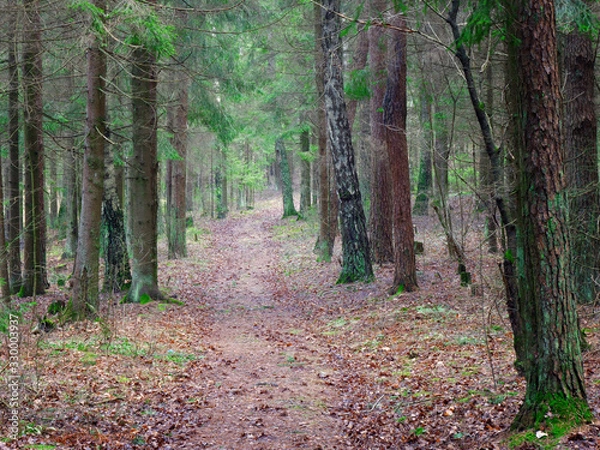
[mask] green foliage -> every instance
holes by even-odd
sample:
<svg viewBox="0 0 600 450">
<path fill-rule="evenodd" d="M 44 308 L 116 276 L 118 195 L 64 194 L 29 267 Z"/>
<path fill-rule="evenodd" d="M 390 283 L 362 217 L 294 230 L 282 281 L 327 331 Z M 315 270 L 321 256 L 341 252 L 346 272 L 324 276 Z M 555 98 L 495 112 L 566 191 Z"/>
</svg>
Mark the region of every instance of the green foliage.
<svg viewBox="0 0 600 450">
<path fill-rule="evenodd" d="M 173 146 L 171 140 L 173 138 L 173 134 L 171 132 L 159 129 L 157 137 L 158 139 L 158 159 L 160 162 L 167 161 L 182 161 L 183 159 L 179 154 L 177 150 Z"/>
<path fill-rule="evenodd" d="M 220 142 L 226 145 L 232 142 L 236 133 L 232 118 L 225 109 L 222 103 L 203 86 L 199 84 L 193 84 L 191 91 L 191 96 L 188 113 L 189 124 L 205 126 L 210 131 L 215 133 Z"/>
<path fill-rule="evenodd" d="M 0 307 L 0 333 L 7 334 L 9 330 L 10 322 L 12 316 L 13 320 L 15 316 L 21 319 L 25 313 L 38 304 L 35 302 L 29 302 L 27 303 L 21 303 L 15 307 L 11 307 L 4 305 Z"/>
<path fill-rule="evenodd" d="M 152 298 L 147 294 L 142 294 L 139 299 L 139 303 L 142 305 L 148 304 L 148 303 L 152 302 Z"/>
<path fill-rule="evenodd" d="M 600 21 L 596 15 L 592 12 L 589 5 L 585 2 L 581 0 L 555 0 L 557 27 L 564 33 L 570 33 L 576 30 L 582 33 L 589 34 L 591 38 L 596 38 L 600 30 Z"/>
<path fill-rule="evenodd" d="M 348 79 L 345 85 L 345 93 L 350 100 L 356 100 L 358 101 L 367 99 L 371 97 L 370 84 L 371 84 L 370 75 L 370 69 L 368 66 L 362 69 L 355 70 L 349 73 Z"/>
<path fill-rule="evenodd" d="M 104 27 L 104 23 L 106 19 L 106 12 L 102 9 L 93 4 L 89 1 L 83 0 L 72 0 L 70 6 L 71 9 L 78 10 L 90 16 L 91 20 L 91 28 L 95 35 L 99 37 L 103 37 L 106 36 L 106 31 Z"/>
<path fill-rule="evenodd" d="M 124 2 L 111 13 L 110 17 L 125 23 L 129 29 L 128 38 L 124 41 L 131 46 L 141 46 L 153 54 L 159 59 L 165 57 L 173 56 L 175 52 L 174 42 L 176 37 L 176 32 L 174 27 L 169 25 L 165 25 L 158 16 L 155 10 L 149 5 L 139 2 Z"/>
<path fill-rule="evenodd" d="M 469 17 L 461 35 L 461 40 L 456 44 L 466 44 L 466 45 L 479 43 L 488 37 L 495 23 L 495 19 L 494 15 L 499 4 L 498 0 L 482 0 L 475 2 L 474 8 Z"/>
</svg>

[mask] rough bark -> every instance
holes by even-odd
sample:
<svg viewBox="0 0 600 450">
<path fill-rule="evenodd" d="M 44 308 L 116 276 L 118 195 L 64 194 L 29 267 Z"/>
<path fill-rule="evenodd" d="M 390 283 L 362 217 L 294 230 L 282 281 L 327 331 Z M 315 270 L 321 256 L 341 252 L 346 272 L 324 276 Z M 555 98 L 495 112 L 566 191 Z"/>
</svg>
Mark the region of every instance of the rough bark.
<svg viewBox="0 0 600 450">
<path fill-rule="evenodd" d="M 12 293 L 17 293 L 22 283 L 21 268 L 20 239 L 22 228 L 22 220 L 21 205 L 22 199 L 20 187 L 21 181 L 21 166 L 19 154 L 20 139 L 19 135 L 20 123 L 19 112 L 20 108 L 19 99 L 19 81 L 17 36 L 16 29 L 18 23 L 15 2 L 14 0 L 9 3 L 15 12 L 11 12 L 11 23 L 8 30 L 8 71 L 9 81 L 8 104 L 8 131 L 9 165 L 7 185 L 8 208 L 7 229 L 7 238 L 9 269 L 9 285 Z"/>
<path fill-rule="evenodd" d="M 76 318 L 81 318 L 96 315 L 98 311 L 99 268 L 101 222 L 104 174 L 104 160 L 107 108 L 105 90 L 105 81 L 107 69 L 106 57 L 102 48 L 102 41 L 95 37 L 87 52 L 87 113 L 85 147 L 83 167 L 81 210 L 78 235 L 77 252 L 73 274 L 73 312 Z M 94 5 L 101 10 L 105 10 L 107 3 L 103 0 L 95 0 Z"/>
<path fill-rule="evenodd" d="M 130 302 L 139 302 L 145 298 L 160 299 L 162 295 L 158 287 L 157 266 L 157 216 L 158 208 L 157 185 L 158 168 L 157 153 L 157 115 L 156 110 L 157 78 L 155 56 L 141 45 L 133 51 L 133 61 L 131 87 L 132 91 L 132 111 L 133 129 L 132 134 L 133 154 L 130 161 L 127 174 L 128 182 L 129 237 L 132 267 L 132 284 L 126 298 Z"/>
<path fill-rule="evenodd" d="M 594 301 L 598 292 L 598 286 L 595 282 L 600 282 L 600 237 L 598 219 L 600 215 L 597 139 L 597 124 L 594 100 L 595 76 L 594 72 L 595 54 L 591 37 L 577 31 L 562 36 L 562 61 L 564 94 L 563 121 L 565 156 L 565 173 L 569 196 L 570 221 L 569 226 L 572 247 L 575 294 L 578 302 L 589 303 Z"/>
<path fill-rule="evenodd" d="M 112 150 L 110 146 L 105 146 L 105 154 L 104 192 L 102 210 L 103 245 L 104 253 L 103 257 L 105 270 L 104 275 L 103 288 L 104 292 L 119 292 L 125 289 L 126 284 L 131 281 L 131 271 L 129 261 L 129 256 L 127 251 L 125 221 L 122 205 L 122 200 L 117 189 L 118 183 L 122 181 L 118 179 Z"/>
<path fill-rule="evenodd" d="M 563 422 L 574 425 L 590 419 L 591 415 L 586 397 L 576 305 L 574 300 L 567 232 L 567 203 L 563 173 L 564 166 L 560 125 L 560 84 L 557 53 L 554 5 L 553 0 L 531 0 L 523 2 L 514 2 L 515 37 L 519 44 L 516 50 L 520 92 L 521 141 L 517 147 L 517 158 L 519 173 L 518 195 L 519 263 L 520 301 L 518 306 L 525 328 L 527 389 L 524 401 L 513 425 L 513 429 L 539 429 L 540 425 L 549 422 Z"/>
<path fill-rule="evenodd" d="M 498 228 L 496 218 L 496 205 L 494 201 L 494 181 L 491 162 L 486 150 L 483 146 L 479 152 L 479 175 L 481 203 L 485 214 L 485 237 L 489 253 L 498 253 Z M 492 124 L 494 99 L 493 78 L 493 65 L 490 61 L 486 69 L 486 100 L 485 109 L 490 122 Z"/>
<path fill-rule="evenodd" d="M 23 62 L 24 132 L 25 159 L 24 164 L 25 206 L 24 247 L 24 279 L 20 294 L 25 297 L 44 293 L 46 288 L 45 262 L 46 248 L 46 230 L 44 200 L 44 152 L 42 119 L 43 115 L 42 88 L 42 57 L 41 24 L 38 0 L 25 0 L 24 4 L 25 20 L 25 33 L 28 38 L 24 44 Z"/>
<path fill-rule="evenodd" d="M 178 159 L 168 162 L 170 175 L 168 182 L 167 213 L 168 259 L 174 259 L 187 257 L 186 232 L 186 169 L 187 147 L 187 130 L 188 124 L 187 120 L 188 106 L 188 82 L 185 78 L 177 88 L 177 96 L 176 103 L 171 108 L 169 116 L 170 128 L 173 135 L 171 142 L 177 153 Z"/>
<path fill-rule="evenodd" d="M 343 66 L 340 51 L 341 47 L 339 9 L 339 0 L 326 0 L 323 4 L 322 16 L 323 26 L 322 44 L 325 61 L 324 94 L 328 136 L 333 159 L 337 190 L 340 206 L 340 216 L 342 240 L 342 270 L 337 282 L 370 281 L 374 278 L 366 227 L 366 220 L 363 208 L 354 159 L 354 153 L 344 97 L 342 70 Z"/>
<path fill-rule="evenodd" d="M 394 294 L 400 290 L 404 292 L 411 292 L 418 288 L 416 273 L 416 265 L 414 249 L 414 231 L 411 212 L 411 197 L 408 146 L 406 134 L 407 102 L 407 90 L 406 34 L 398 31 L 391 31 L 387 86 L 383 103 L 385 131 L 385 147 L 387 151 L 391 173 L 393 199 L 394 265 L 395 269 L 393 283 L 389 293 Z M 396 16 L 390 21 L 398 29 L 405 28 L 405 22 L 401 16 Z"/>
<path fill-rule="evenodd" d="M 218 150 L 219 160 L 217 167 L 215 169 L 215 211 L 217 219 L 223 219 L 227 217 L 228 211 L 228 201 L 227 190 L 228 192 L 227 182 L 225 160 L 225 154 L 222 150 Z"/>
<path fill-rule="evenodd" d="M 311 206 L 311 171 L 310 148 L 310 137 L 309 130 L 307 129 L 302 131 L 300 138 L 301 172 L 301 182 L 300 205 L 300 211 L 303 215 L 307 213 Z"/>
<path fill-rule="evenodd" d="M 73 258 L 76 253 L 78 237 L 79 209 L 79 197 L 80 199 L 79 179 L 78 175 L 80 171 L 81 163 L 81 156 L 74 146 L 70 146 L 65 154 L 65 196 L 64 201 L 66 205 L 66 240 L 62 258 Z"/>
<path fill-rule="evenodd" d="M 315 19 L 315 75 L 318 101 L 317 108 L 317 117 L 315 131 L 317 137 L 318 153 L 318 171 L 319 193 L 318 201 L 319 209 L 319 235 L 314 250 L 319 261 L 331 261 L 337 232 L 338 218 L 338 202 L 334 181 L 332 184 L 331 163 L 331 157 L 327 134 L 327 125 L 325 109 L 324 90 L 325 62 L 322 44 L 322 32 L 321 5 L 314 3 Z"/>
<path fill-rule="evenodd" d="M 5 232 L 4 234 L 5 226 L 4 208 L 0 207 L 0 282 L 0 300 L 4 303 L 10 303 L 11 288 L 10 287 L 10 279 L 8 265 L 8 250 L 6 245 Z M 1 162 L 0 165 L 0 199 L 4 199 L 3 184 L 3 174 L 1 168 Z"/>
<path fill-rule="evenodd" d="M 295 208 L 294 203 L 293 194 L 292 177 L 290 170 L 288 159 L 288 155 L 283 142 L 281 139 L 277 139 L 275 144 L 276 156 L 280 171 L 282 191 L 283 209 L 283 218 L 291 216 L 298 216 L 298 213 Z"/>
<path fill-rule="evenodd" d="M 369 29 L 369 53 L 372 83 L 371 88 L 371 171 L 370 212 L 369 219 L 370 239 L 373 261 L 380 264 L 394 261 L 392 222 L 393 208 L 391 190 L 392 192 L 390 168 L 390 163 L 385 147 L 385 140 L 386 132 L 383 117 L 383 103 L 386 90 L 386 41 L 382 26 L 374 26 Z M 385 1 L 377 0 L 373 6 L 372 14 L 380 14 L 385 8 Z"/>
</svg>

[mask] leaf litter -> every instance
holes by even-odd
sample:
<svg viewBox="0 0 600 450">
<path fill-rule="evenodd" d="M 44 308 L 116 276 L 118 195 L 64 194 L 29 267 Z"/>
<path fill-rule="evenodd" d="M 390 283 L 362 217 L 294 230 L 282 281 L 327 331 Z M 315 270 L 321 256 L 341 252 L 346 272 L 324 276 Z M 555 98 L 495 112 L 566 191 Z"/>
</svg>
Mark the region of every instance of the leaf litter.
<svg viewBox="0 0 600 450">
<path fill-rule="evenodd" d="M 392 266 L 376 266 L 377 281 L 369 284 L 335 285 L 340 264 L 316 262 L 312 249 L 317 232 L 315 220 L 280 219 L 280 198 L 267 195 L 255 210 L 236 214 L 223 221 L 198 220 L 203 232 L 198 240 L 189 240 L 188 258 L 174 261 L 165 259 L 166 250 L 160 242 L 159 282 L 174 301 L 141 305 L 121 304 L 115 295 L 105 298 L 101 321 L 65 324 L 48 333 L 35 328 L 50 302 L 68 299 L 68 288 L 55 286 L 21 318 L 20 364 L 21 374 L 20 408 L 21 434 L 18 439 L 0 441 L 0 448 L 113 449 L 465 449 L 544 448 L 547 433 L 540 429 L 534 440 L 512 444 L 507 431 L 524 395 L 525 383 L 513 369 L 512 333 L 504 311 L 501 284 L 495 257 L 482 253 L 475 229 L 467 237 L 468 257 L 477 289 L 462 287 L 444 247 L 443 235 L 431 218 L 417 217 L 418 239 L 426 242 L 426 253 L 417 257 L 420 290 L 390 297 L 385 292 L 393 277 Z M 598 351 L 598 315 L 593 306 L 582 307 L 582 324 L 592 348 L 585 353 L 588 398 L 597 418 L 600 412 L 600 355 Z M 597 421 L 564 437 L 557 449 L 594 449 L 599 443 L 600 426 Z M 7 389 L 0 394 L 0 412 L 8 415 Z M 7 346 L 2 345 L 2 360 L 6 362 Z M 8 432 L 3 420 L 0 435 Z M 53 261 L 63 271 L 65 262 Z"/>
</svg>

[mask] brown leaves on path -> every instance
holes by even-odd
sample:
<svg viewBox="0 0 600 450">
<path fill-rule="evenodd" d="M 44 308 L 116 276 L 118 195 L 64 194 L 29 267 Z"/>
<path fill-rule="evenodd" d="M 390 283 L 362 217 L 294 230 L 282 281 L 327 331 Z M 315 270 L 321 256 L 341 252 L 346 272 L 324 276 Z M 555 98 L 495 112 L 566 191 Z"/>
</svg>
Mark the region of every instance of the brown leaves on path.
<svg viewBox="0 0 600 450">
<path fill-rule="evenodd" d="M 466 241 L 477 289 L 462 288 L 443 246 L 443 234 L 430 219 L 419 218 L 417 237 L 426 243 L 426 253 L 418 258 L 420 291 L 388 297 L 386 291 L 392 280 L 392 267 L 378 267 L 376 281 L 370 284 L 334 285 L 340 266 L 316 262 L 312 250 L 316 236 L 316 220 L 280 219 L 280 198 L 267 196 L 256 210 L 235 214 L 225 221 L 197 220 L 189 242 L 189 256 L 182 260 L 160 260 L 160 283 L 173 301 L 141 305 L 119 304 L 117 298 L 106 298 L 102 322 L 66 325 L 48 333 L 31 331 L 51 301 L 68 298 L 68 291 L 59 289 L 41 299 L 21 318 L 21 384 L 20 413 L 22 436 L 5 444 L 10 448 L 105 449 L 469 449 L 509 449 L 510 439 L 506 432 L 521 400 L 525 385 L 513 369 L 512 336 L 504 312 L 501 286 L 494 257 L 480 253 L 476 228 Z M 586 353 L 588 392 L 593 410 L 600 412 L 597 388 L 600 377 L 597 313 L 584 310 L 583 323 L 593 350 Z M 559 448 L 596 449 L 599 427 L 592 425 L 564 437 Z M 514 448 L 544 448 L 549 438 L 543 437 L 512 443 Z M 1 414 L 7 414 L 6 389 L 0 395 Z"/>
</svg>

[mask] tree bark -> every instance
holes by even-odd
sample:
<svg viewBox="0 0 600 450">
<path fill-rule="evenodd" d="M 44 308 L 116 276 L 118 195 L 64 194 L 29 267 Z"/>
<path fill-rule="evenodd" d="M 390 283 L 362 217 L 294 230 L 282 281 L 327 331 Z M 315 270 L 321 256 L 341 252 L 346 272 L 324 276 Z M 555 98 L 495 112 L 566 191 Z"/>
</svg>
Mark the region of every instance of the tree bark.
<svg viewBox="0 0 600 450">
<path fill-rule="evenodd" d="M 298 216 L 298 213 L 295 208 L 294 203 L 293 194 L 292 177 L 290 170 L 288 159 L 288 155 L 281 139 L 277 139 L 275 144 L 276 156 L 280 171 L 282 191 L 283 207 L 283 218 L 291 216 Z"/>
<path fill-rule="evenodd" d="M 95 37 L 92 44 L 87 50 L 87 123 L 83 169 L 81 209 L 78 234 L 77 253 L 73 275 L 73 312 L 76 319 L 98 315 L 99 262 L 100 252 L 100 238 L 104 174 L 104 153 L 105 149 L 107 109 L 105 90 L 105 81 L 107 69 L 107 63 L 100 38 Z M 106 4 L 105 0 L 94 0 L 94 6 L 105 12 Z"/>
<path fill-rule="evenodd" d="M 315 129 L 318 147 L 318 170 L 319 192 L 318 202 L 319 208 L 319 235 L 314 250 L 319 261 L 330 262 L 332 258 L 338 223 L 338 202 L 335 185 L 332 181 L 331 166 L 332 166 L 330 149 L 328 144 L 324 94 L 325 60 L 323 49 L 321 42 L 323 31 L 321 13 L 322 6 L 314 2 L 315 24 L 315 73 L 318 103 L 317 110 L 317 119 Z"/>
<path fill-rule="evenodd" d="M 569 208 L 570 214 L 569 229 L 572 247 L 575 294 L 578 301 L 584 303 L 590 303 L 594 301 L 598 292 L 598 287 L 595 282 L 600 281 L 600 237 L 598 219 L 600 215 L 597 139 L 597 124 L 594 100 L 595 75 L 594 70 L 595 54 L 591 37 L 577 31 L 573 31 L 566 35 L 562 35 L 562 65 L 564 81 L 563 124 L 565 152 L 565 173 L 569 196 Z"/>
<path fill-rule="evenodd" d="M 391 174 L 393 199 L 394 261 L 395 270 L 393 283 L 389 294 L 395 294 L 399 291 L 410 292 L 418 288 L 416 273 L 416 265 L 414 249 L 414 231 L 411 212 L 411 198 L 409 160 L 406 132 L 407 104 L 407 90 L 406 36 L 403 32 L 391 30 L 392 39 L 390 47 L 387 86 L 383 103 L 385 131 L 385 146 L 388 155 Z M 405 20 L 400 16 L 396 16 L 391 20 L 391 24 L 400 29 L 405 28 Z"/>
<path fill-rule="evenodd" d="M 119 181 L 115 165 L 113 152 L 109 146 L 105 146 L 105 157 L 104 190 L 102 213 L 102 220 L 104 232 L 104 263 L 105 269 L 103 285 L 103 291 L 115 293 L 122 291 L 131 279 L 131 271 L 127 249 L 125 223 L 122 205 L 122 199 L 119 195 L 118 188 Z"/>
<path fill-rule="evenodd" d="M 492 167 L 490 159 L 484 146 L 479 150 L 479 174 L 481 202 L 484 210 L 485 218 L 485 237 L 489 253 L 498 253 L 498 229 L 495 212 L 496 206 L 494 200 L 494 178 L 492 172 Z M 494 98 L 493 81 L 493 65 L 490 61 L 487 66 L 486 71 L 486 88 L 487 92 L 485 108 L 490 124 L 492 123 Z"/>
<path fill-rule="evenodd" d="M 1 301 L 6 304 L 10 304 L 10 298 L 11 292 L 8 259 L 8 250 L 6 245 L 5 232 L 4 234 L 5 226 L 5 221 L 4 208 L 0 206 L 0 293 Z M 2 163 L 0 163 L 0 199 L 4 198 Z"/>
<path fill-rule="evenodd" d="M 342 283 L 358 281 L 372 281 L 373 273 L 365 218 L 354 160 L 354 154 L 344 98 L 340 35 L 339 0 L 325 0 L 323 4 L 322 16 L 323 26 L 322 44 L 325 61 L 324 94 L 328 136 L 333 159 L 338 197 L 340 202 L 340 215 L 342 239 L 342 271 L 337 282 Z"/>
<path fill-rule="evenodd" d="M 393 208 L 391 190 L 392 192 L 389 156 L 385 148 L 385 137 L 386 133 L 383 116 L 383 103 L 386 90 L 386 41 L 382 26 L 374 26 L 369 29 L 369 52 L 372 83 L 371 88 L 372 93 L 371 100 L 371 184 L 369 225 L 371 248 L 374 262 L 381 264 L 394 261 L 392 225 Z M 385 1 L 379 0 L 374 2 L 372 14 L 380 14 L 385 8 Z"/>
<path fill-rule="evenodd" d="M 132 265 L 132 284 L 126 301 L 137 302 L 147 299 L 161 299 L 162 295 L 158 287 L 157 260 L 157 217 L 158 207 L 157 184 L 158 172 L 157 149 L 157 115 L 156 110 L 157 96 L 157 72 L 154 54 L 142 45 L 133 51 L 132 84 L 132 104 L 133 130 L 132 134 L 133 154 L 128 169 L 128 181 L 129 235 Z"/>
<path fill-rule="evenodd" d="M 310 148 L 310 137 L 309 130 L 307 128 L 301 132 L 300 138 L 301 172 L 301 180 L 300 211 L 303 215 L 307 213 L 311 206 L 311 171 Z"/>
<path fill-rule="evenodd" d="M 9 78 L 8 107 L 8 129 L 9 165 L 7 185 L 8 208 L 7 229 L 9 272 L 9 281 L 11 292 L 16 294 L 22 285 L 20 242 L 22 227 L 22 216 L 21 209 L 22 199 L 20 186 L 21 182 L 21 166 L 19 152 L 20 141 L 19 134 L 20 129 L 19 80 L 17 33 L 17 21 L 16 2 L 12 0 L 9 4 L 11 8 L 8 41 L 8 74 Z"/>
<path fill-rule="evenodd" d="M 169 118 L 170 126 L 173 136 L 171 143 L 177 153 L 178 159 L 168 162 L 170 169 L 170 176 L 168 182 L 169 188 L 167 202 L 167 215 L 168 259 L 174 259 L 187 257 L 186 232 L 186 169 L 187 147 L 187 130 L 188 124 L 187 120 L 188 106 L 188 83 L 186 75 L 182 75 L 185 79 L 181 81 L 177 88 L 176 104 L 171 107 Z"/>
<path fill-rule="evenodd" d="M 24 126 L 25 166 L 24 181 L 25 186 L 24 269 L 24 277 L 23 284 L 20 294 L 25 297 L 44 293 L 46 288 L 46 270 L 45 266 L 46 246 L 46 229 L 44 199 L 44 152 L 43 137 L 42 64 L 41 23 L 38 0 L 24 0 L 26 42 L 24 46 L 23 60 Z"/>
<path fill-rule="evenodd" d="M 518 195 L 519 261 L 520 302 L 518 306 L 525 328 L 527 390 L 524 401 L 513 424 L 513 429 L 519 430 L 539 427 L 548 422 L 563 422 L 572 426 L 592 418 L 586 397 L 576 305 L 574 300 L 567 230 L 567 203 L 563 173 L 564 166 L 560 125 L 560 81 L 557 55 L 554 4 L 553 0 L 531 0 L 514 2 L 514 35 L 519 44 L 516 50 L 520 92 L 521 141 L 517 145 L 517 158 L 519 173 Z"/>
</svg>

